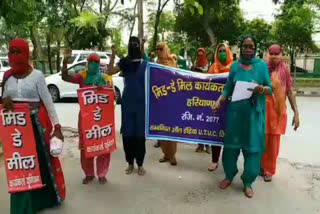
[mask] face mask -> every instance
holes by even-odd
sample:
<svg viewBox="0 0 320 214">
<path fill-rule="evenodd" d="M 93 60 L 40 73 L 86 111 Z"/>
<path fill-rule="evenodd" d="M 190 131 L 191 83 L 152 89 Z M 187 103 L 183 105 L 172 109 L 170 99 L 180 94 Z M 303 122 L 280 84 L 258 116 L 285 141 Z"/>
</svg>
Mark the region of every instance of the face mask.
<svg viewBox="0 0 320 214">
<path fill-rule="evenodd" d="M 87 71 L 89 75 L 95 75 L 99 74 L 100 70 L 99 69 L 100 65 L 99 63 L 90 61 L 89 63 L 88 61 L 88 71 Z"/>
<path fill-rule="evenodd" d="M 242 53 L 243 58 L 247 59 L 251 59 L 255 57 L 255 50 L 244 50 Z"/>
<path fill-rule="evenodd" d="M 221 62 L 226 62 L 227 55 L 226 52 L 222 52 L 218 53 L 218 58 L 220 61 Z"/>
</svg>

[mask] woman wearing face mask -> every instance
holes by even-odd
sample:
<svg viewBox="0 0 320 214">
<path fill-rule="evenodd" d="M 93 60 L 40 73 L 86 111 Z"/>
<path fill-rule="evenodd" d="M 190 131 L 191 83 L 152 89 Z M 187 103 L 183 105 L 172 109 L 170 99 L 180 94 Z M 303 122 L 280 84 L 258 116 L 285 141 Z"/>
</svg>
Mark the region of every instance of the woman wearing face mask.
<svg viewBox="0 0 320 214">
<path fill-rule="evenodd" d="M 299 126 L 299 116 L 295 96 L 293 92 L 292 85 L 292 79 L 283 61 L 282 60 L 281 49 L 279 45 L 273 45 L 269 47 L 267 63 L 269 68 L 269 72 L 271 80 L 273 93 L 272 96 L 267 97 L 266 104 L 266 152 L 262 155 L 261 166 L 261 174 L 266 182 L 271 182 L 272 178 L 276 171 L 276 164 L 280 146 L 280 139 L 281 135 L 285 134 L 287 123 L 287 115 L 286 98 L 288 97 L 290 104 L 294 114 L 292 125 L 294 125 L 294 130 L 297 130 Z"/>
<path fill-rule="evenodd" d="M 107 86 L 112 87 L 112 77 L 108 75 L 100 73 L 100 60 L 99 56 L 95 53 L 90 54 L 87 59 L 87 65 L 88 69 L 71 75 L 68 75 L 67 63 L 72 54 L 71 50 L 66 50 L 64 57 L 63 65 L 62 70 L 62 78 L 63 80 L 71 83 L 78 84 L 80 88 L 83 88 L 93 86 Z M 85 156 L 84 147 L 83 143 L 84 143 L 82 132 L 80 112 L 79 113 L 78 127 L 79 131 L 79 146 L 81 153 L 81 166 L 84 172 L 85 176 L 83 180 L 83 184 L 87 184 L 91 182 L 95 178 L 94 167 L 94 158 L 86 158 Z M 109 169 L 111 153 L 96 156 L 96 165 L 99 182 L 102 185 L 107 183 L 106 175 Z"/>
<path fill-rule="evenodd" d="M 252 184 L 259 174 L 260 168 L 261 156 L 265 150 L 265 104 L 266 96 L 272 94 L 271 84 L 267 65 L 263 60 L 256 58 L 257 43 L 253 37 L 247 35 L 241 43 L 240 60 L 232 64 L 227 82 L 224 91 L 217 101 L 214 107 L 215 111 L 219 109 L 224 102 L 232 95 L 237 81 L 254 82 L 258 84 L 253 90 L 253 96 L 249 99 L 247 99 L 228 103 L 226 127 L 226 135 L 224 143 L 224 148 L 222 160 L 225 174 L 225 178 L 220 184 L 220 189 L 225 189 L 230 186 L 234 178 L 238 171 L 237 166 L 237 162 L 241 149 L 244 157 L 244 170 L 241 178 L 244 185 L 244 193 L 248 198 L 252 198 L 254 194 Z"/>
<path fill-rule="evenodd" d="M 128 166 L 125 170 L 126 174 L 132 174 L 134 167 L 134 161 L 135 159 L 138 166 L 138 174 L 143 176 L 146 172 L 143 166 L 146 151 L 145 144 L 145 73 L 147 62 L 142 59 L 142 55 L 140 47 L 140 40 L 136 37 L 132 37 L 129 39 L 128 52 L 128 56 L 120 60 L 117 66 L 113 66 L 116 53 L 116 49 L 112 48 L 112 55 L 108 69 L 108 74 L 111 75 L 115 74 L 121 71 L 124 78 L 124 87 L 122 99 L 122 125 L 121 130 L 125 155 Z"/>
<path fill-rule="evenodd" d="M 228 46 L 227 45 L 222 43 L 223 44 L 219 44 L 216 50 L 215 55 L 215 62 L 210 68 L 209 73 L 212 74 L 228 73 L 230 70 L 231 64 L 233 63 L 233 59 L 232 54 Z M 209 171 L 215 171 L 218 167 L 218 162 L 220 157 L 221 149 L 223 147 L 217 146 L 211 146 L 212 154 L 212 164 L 211 162 L 208 168 Z"/>
<path fill-rule="evenodd" d="M 230 68 L 233 62 L 233 58 L 232 53 L 230 49 L 227 44 L 221 43 L 223 44 L 219 44 L 216 50 L 215 55 L 215 62 L 210 68 L 208 73 L 212 74 L 227 73 L 230 71 Z"/>
<path fill-rule="evenodd" d="M 50 94 L 47 87 L 43 73 L 32 68 L 29 63 L 29 47 L 26 41 L 16 38 L 10 42 L 8 56 L 11 69 L 4 74 L 3 83 L 3 98 L 2 103 L 5 110 L 9 111 L 14 109 L 14 104 L 19 103 L 29 104 L 31 112 L 31 117 L 36 143 L 36 149 L 39 161 L 41 175 L 41 179 L 44 185 L 43 188 L 25 192 L 11 194 L 11 214 L 34 214 L 41 210 L 59 205 L 65 198 L 65 186 L 63 174 L 59 159 L 49 154 L 50 146 L 50 138 L 56 137 L 63 141 L 63 137 L 57 114 Z M 53 136 L 49 135 L 53 132 Z"/>
<path fill-rule="evenodd" d="M 175 166 L 177 163 L 175 155 L 177 150 L 177 144 L 176 142 L 160 140 L 160 146 L 164 155 L 163 156 L 159 161 L 161 163 L 167 162 L 169 161 L 171 165 Z M 157 63 L 160 64 L 171 67 L 177 67 L 177 63 L 176 62 L 172 57 L 170 53 L 170 49 L 168 48 L 167 44 L 166 44 L 162 42 L 158 43 L 156 47 Z"/>
<path fill-rule="evenodd" d="M 197 56 L 196 61 L 192 67 L 191 70 L 195 72 L 203 73 L 207 73 L 208 71 L 208 61 L 205 49 L 203 48 L 199 48 L 197 51 Z M 211 153 L 209 145 L 199 144 L 195 151 L 196 152 L 201 153 L 199 152 L 204 152 L 204 151 L 209 154 Z"/>
</svg>

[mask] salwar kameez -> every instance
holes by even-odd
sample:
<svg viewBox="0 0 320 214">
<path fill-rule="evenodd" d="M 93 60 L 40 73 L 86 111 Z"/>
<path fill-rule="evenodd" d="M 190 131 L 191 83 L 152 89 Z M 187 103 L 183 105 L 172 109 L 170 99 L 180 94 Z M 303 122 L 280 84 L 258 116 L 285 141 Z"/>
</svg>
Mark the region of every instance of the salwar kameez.
<svg viewBox="0 0 320 214">
<path fill-rule="evenodd" d="M 38 157 L 40 168 L 41 177 L 43 184 L 43 188 L 31 191 L 19 193 L 11 194 L 11 209 L 10 214 L 35 214 L 39 211 L 47 208 L 51 208 L 56 206 L 60 204 L 65 198 L 65 186 L 63 174 L 59 159 L 52 157 L 49 153 L 49 144 L 50 134 L 52 130 L 52 126 L 48 116 L 48 114 L 44 107 L 41 107 L 39 112 L 34 112 L 31 116 L 34 132 L 36 143 L 36 149 Z"/>
<path fill-rule="evenodd" d="M 258 175 L 260 170 L 261 155 L 265 149 L 265 96 L 261 95 L 253 95 L 253 97 L 249 99 L 238 101 L 228 103 L 226 127 L 226 135 L 224 144 L 223 161 L 223 165 L 227 180 L 232 181 L 237 172 L 237 161 L 241 150 L 245 159 L 244 164 L 244 172 L 241 177 L 245 186 L 246 187 L 250 188 L 252 184 Z M 223 95 L 228 98 L 232 95 L 235 85 L 237 81 L 255 82 L 260 85 L 268 86 L 271 94 L 271 84 L 268 72 L 267 65 L 261 60 L 256 59 L 256 63 L 252 64 L 252 69 L 247 71 L 242 68 L 238 62 L 235 62 L 231 67 L 230 73 Z"/>
</svg>

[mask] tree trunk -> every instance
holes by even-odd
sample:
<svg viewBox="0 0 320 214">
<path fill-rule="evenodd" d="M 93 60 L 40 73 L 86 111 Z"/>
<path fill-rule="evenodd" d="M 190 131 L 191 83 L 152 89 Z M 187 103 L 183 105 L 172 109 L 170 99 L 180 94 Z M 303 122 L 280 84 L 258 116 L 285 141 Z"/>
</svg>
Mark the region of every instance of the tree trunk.
<svg viewBox="0 0 320 214">
<path fill-rule="evenodd" d="M 59 39 L 57 42 L 57 49 L 56 62 L 57 74 L 60 70 L 60 47 L 61 43 Z"/>
<path fill-rule="evenodd" d="M 161 13 L 158 11 L 156 15 L 155 24 L 154 30 L 153 43 L 153 50 L 157 49 L 156 48 L 158 36 L 158 28 L 160 21 L 160 17 Z"/>
<path fill-rule="evenodd" d="M 30 34 L 30 38 L 32 42 L 33 46 L 34 49 L 33 50 L 32 57 L 34 60 L 38 59 L 36 60 L 41 60 L 42 58 L 42 50 L 38 35 L 37 29 L 36 26 L 33 26 L 29 28 Z"/>
<path fill-rule="evenodd" d="M 144 30 L 143 15 L 143 0 L 137 0 L 138 14 L 138 37 L 142 40 L 144 37 Z"/>
<path fill-rule="evenodd" d="M 52 62 L 51 53 L 51 46 L 50 42 L 51 44 L 51 39 L 49 33 L 46 37 L 47 47 L 47 53 L 49 68 L 50 74 L 53 74 Z"/>
</svg>

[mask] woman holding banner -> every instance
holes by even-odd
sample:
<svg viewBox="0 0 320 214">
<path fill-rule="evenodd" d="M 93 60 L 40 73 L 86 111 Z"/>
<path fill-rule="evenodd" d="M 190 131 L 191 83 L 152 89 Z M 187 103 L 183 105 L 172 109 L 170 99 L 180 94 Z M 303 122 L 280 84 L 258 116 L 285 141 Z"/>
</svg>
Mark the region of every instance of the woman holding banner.
<svg viewBox="0 0 320 214">
<path fill-rule="evenodd" d="M 158 162 L 163 163 L 169 161 L 171 165 L 175 166 L 177 163 L 175 155 L 177 150 L 177 144 L 176 142 L 160 140 L 160 146 L 164 155 Z M 171 67 L 177 67 L 177 63 L 176 62 L 172 57 L 170 53 L 170 49 L 168 48 L 167 44 L 161 42 L 157 44 L 156 48 L 156 52 L 158 59 L 157 58 L 157 63 L 163 65 Z"/>
<path fill-rule="evenodd" d="M 204 48 L 200 48 L 197 50 L 197 54 L 196 61 L 192 67 L 191 68 L 192 71 L 200 73 L 207 73 L 208 71 L 208 61 L 206 52 Z M 195 151 L 196 152 L 201 153 L 199 152 L 204 152 L 204 151 L 209 154 L 210 154 L 210 149 L 209 145 L 199 144 Z M 204 149 L 205 147 L 205 150 Z"/>
<path fill-rule="evenodd" d="M 210 67 L 209 72 L 211 74 L 229 73 L 231 65 L 233 62 L 232 52 L 230 50 L 227 44 L 222 43 L 217 46 L 217 48 L 215 54 L 215 63 Z M 218 162 L 220 157 L 221 149 L 223 147 L 217 146 L 211 146 L 212 154 L 212 163 L 209 165 L 208 170 L 211 171 L 215 171 L 218 167 Z"/>
<path fill-rule="evenodd" d="M 293 92 L 292 85 L 292 79 L 282 59 L 281 49 L 279 45 L 273 45 L 269 47 L 267 63 L 269 68 L 269 72 L 273 89 L 273 95 L 268 97 L 266 101 L 266 152 L 262 155 L 261 166 L 261 174 L 264 178 L 264 182 L 272 182 L 272 177 L 276 171 L 276 164 L 280 146 L 280 138 L 282 134 L 285 134 L 287 123 L 287 116 L 286 97 L 288 97 L 291 107 L 294 113 L 292 124 L 294 126 L 294 130 L 297 130 L 299 126 L 299 116 L 295 96 Z"/>
<path fill-rule="evenodd" d="M 99 56 L 95 53 L 90 54 L 87 59 L 87 65 L 88 69 L 75 74 L 69 75 L 67 67 L 68 60 L 72 54 L 72 50 L 66 49 L 64 57 L 63 65 L 62 70 L 62 79 L 67 82 L 78 84 L 80 88 L 83 88 L 91 86 L 108 86 L 112 87 L 112 77 L 108 75 L 100 73 L 100 60 Z M 81 166 L 85 174 L 85 178 L 83 180 L 83 184 L 87 184 L 94 180 L 95 176 L 94 169 L 94 158 L 86 158 L 84 148 L 84 141 L 82 132 L 80 112 L 79 113 L 78 127 L 79 131 L 79 147 L 81 151 Z M 96 165 L 99 182 L 102 185 L 107 183 L 106 174 L 108 173 L 110 164 L 111 154 L 107 153 L 96 157 Z"/>
<path fill-rule="evenodd" d="M 112 55 L 108 69 L 108 74 L 111 75 L 115 74 L 121 71 L 124 78 L 124 89 L 122 99 L 122 125 L 121 130 L 123 139 L 123 143 L 126 159 L 128 166 L 125 170 L 126 174 L 132 174 L 134 167 L 134 161 L 135 159 L 138 166 L 138 174 L 143 176 L 146 172 L 143 166 L 146 149 L 145 146 L 145 71 L 147 62 L 142 59 L 142 55 L 140 47 L 140 40 L 136 37 L 132 37 L 129 39 L 128 52 L 128 56 L 120 60 L 117 66 L 113 66 L 116 53 L 116 49 L 112 48 Z"/>
<path fill-rule="evenodd" d="M 244 194 L 251 199 L 254 195 L 252 184 L 259 174 L 260 168 L 261 156 L 265 150 L 265 101 L 267 96 L 272 94 L 271 84 L 267 65 L 263 60 L 256 58 L 257 43 L 253 37 L 247 35 L 241 43 L 240 57 L 239 61 L 233 63 L 230 69 L 230 73 L 224 90 L 214 106 L 214 110 L 218 110 L 227 99 L 232 96 L 237 85 L 238 90 L 252 90 L 253 94 L 250 99 L 240 99 L 237 101 L 232 101 L 228 103 L 226 126 L 226 135 L 224 143 L 224 148 L 222 160 L 226 178 L 220 184 L 220 189 L 225 189 L 229 187 L 238 171 L 237 166 L 237 161 L 241 149 L 244 157 L 244 171 L 241 177 L 244 185 Z"/>
<path fill-rule="evenodd" d="M 9 51 L 8 56 L 11 69 L 5 73 L 3 81 L 3 95 L 2 103 L 5 110 L 10 111 L 14 109 L 14 104 L 19 103 L 26 103 L 30 106 L 32 123 L 36 144 L 36 150 L 38 157 L 41 179 L 44 186 L 39 189 L 11 194 L 11 214 L 34 214 L 41 210 L 59 205 L 65 198 L 65 186 L 63 174 L 59 159 L 50 155 L 50 139 L 55 137 L 63 141 L 63 136 L 56 111 L 46 84 L 44 76 L 42 72 L 32 68 L 29 63 L 29 46 L 25 40 L 17 38 L 12 40 L 9 46 Z"/>
</svg>

